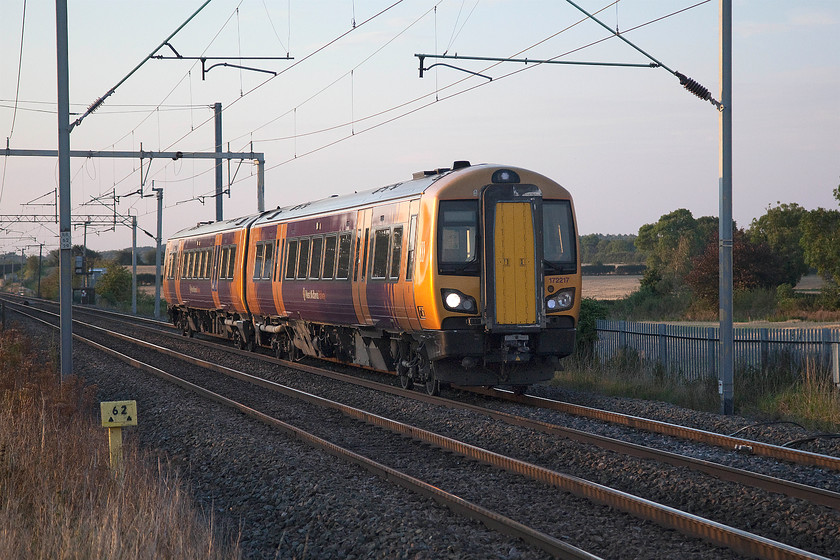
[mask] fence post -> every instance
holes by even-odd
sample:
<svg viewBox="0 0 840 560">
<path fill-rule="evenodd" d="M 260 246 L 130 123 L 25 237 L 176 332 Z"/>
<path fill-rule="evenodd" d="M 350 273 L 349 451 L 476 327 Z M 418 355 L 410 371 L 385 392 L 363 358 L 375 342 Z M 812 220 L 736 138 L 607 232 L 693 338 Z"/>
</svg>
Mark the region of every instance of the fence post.
<svg viewBox="0 0 840 560">
<path fill-rule="evenodd" d="M 667 350 L 666 333 L 666 326 L 663 322 L 658 325 L 659 360 L 661 365 L 662 365 L 663 371 L 668 371 L 668 365 L 667 360 L 668 354 Z"/>
<path fill-rule="evenodd" d="M 760 342 L 759 351 L 760 367 L 761 371 L 766 371 L 769 366 L 769 329 L 763 327 L 759 332 Z"/>
<path fill-rule="evenodd" d="M 716 377 L 716 365 L 718 361 L 717 356 L 718 345 L 717 344 L 717 339 L 714 327 L 707 327 L 707 345 L 708 375 L 711 377 Z"/>
<path fill-rule="evenodd" d="M 840 339 L 832 344 L 832 377 L 835 387 L 840 388 Z"/>
<path fill-rule="evenodd" d="M 618 350 L 620 351 L 624 349 L 626 345 L 626 321 L 618 321 L 618 327 L 619 331 L 618 336 Z"/>
<path fill-rule="evenodd" d="M 821 350 L 820 355 L 822 367 L 830 367 L 832 355 L 831 340 L 831 331 L 827 328 L 822 328 L 820 338 L 821 346 Z"/>
</svg>

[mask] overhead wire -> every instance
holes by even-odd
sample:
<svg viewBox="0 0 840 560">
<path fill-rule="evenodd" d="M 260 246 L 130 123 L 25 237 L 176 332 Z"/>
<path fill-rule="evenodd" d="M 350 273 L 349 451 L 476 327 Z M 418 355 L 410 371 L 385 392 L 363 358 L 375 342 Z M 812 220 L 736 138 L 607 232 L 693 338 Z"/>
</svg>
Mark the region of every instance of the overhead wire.
<svg viewBox="0 0 840 560">
<path fill-rule="evenodd" d="M 26 17 L 26 0 L 24 0 L 23 5 L 21 27 L 17 79 L 14 108 L 10 130 L 7 140 L 7 146 L 14 133 L 17 112 L 22 70 L 22 62 L 24 46 L 25 25 Z M 8 157 L 4 157 L 3 173 L 0 179 L 0 203 L 2 203 L 3 194 L 5 189 L 5 182 L 7 167 Z"/>
<path fill-rule="evenodd" d="M 393 117 L 363 129 L 353 130 L 353 133 L 303 153 L 299 154 L 295 151 L 294 157 L 274 165 L 266 169 L 266 171 L 275 169 L 299 158 L 316 152 L 325 149 L 352 137 L 390 123 L 428 107 L 438 101 L 432 101 L 423 105 L 411 109 Z M 380 115 L 385 114 L 419 101 L 428 97 L 432 94 L 426 94 L 409 101 L 404 102 L 374 114 L 359 118 L 352 118 L 351 123 L 358 123 Z M 693 5 L 676 11 L 649 21 L 629 29 L 623 31 L 622 33 L 626 33 L 672 16 L 706 3 L 711 0 L 704 0 Z M 560 33 L 584 21 L 589 18 L 583 18 L 583 19 L 532 45 L 521 50 L 510 57 L 510 59 L 555 37 Z M 293 136 L 282 137 L 277 139 L 288 139 L 306 136 L 329 130 L 334 130 L 343 126 L 347 126 L 348 122 L 319 130 L 300 133 L 295 132 Z M 612 34 L 607 37 L 598 40 L 556 56 L 553 59 L 559 58 L 601 42 L 616 36 Z M 465 89 L 457 91 L 440 99 L 441 100 L 449 99 L 483 86 L 487 85 L 487 83 L 482 83 Z M 241 138 L 263 128 L 269 124 L 295 111 L 298 106 L 280 116 L 273 119 L 248 133 L 247 133 L 236 138 Z M 305 57 L 300 62 L 312 56 L 338 40 L 348 33 L 344 33 Z M 527 69 L 531 69 L 535 66 L 529 66 L 524 68 L 518 69 L 503 75 L 496 79 L 496 81 L 512 76 Z M 272 77 L 259 84 L 243 95 L 243 97 L 256 90 L 275 78 Z M 470 78 L 466 78 L 456 81 L 444 87 L 441 91 L 443 91 L 456 86 Z M 616 5 L 617 1 L 607 5 L 596 13 L 596 14 L 610 6 Z M 260 142 L 271 141 L 276 139 L 257 139 L 256 141 Z M 246 179 L 246 178 L 232 181 L 231 186 Z M 488 70 L 502 63 L 498 62 L 487 67 Z M 208 119 L 199 125 L 199 127 L 209 122 L 212 119 Z M 303 102 L 305 103 L 319 94 L 317 93 Z M 400 3 L 398 2 L 385 9 L 386 10 Z M 199 175 L 212 171 L 212 167 L 210 170 L 200 173 Z M 188 134 L 181 137 L 177 142 L 188 136 Z M 174 182 L 186 180 L 190 178 L 172 181 Z M 370 18 L 361 24 L 363 24 L 373 18 Z"/>
<path fill-rule="evenodd" d="M 355 27 L 345 32 L 340 34 L 300 59 L 296 60 L 293 64 L 252 88 L 241 96 L 223 107 L 223 111 L 227 110 L 233 105 L 243 98 L 254 92 L 269 82 L 296 66 L 300 64 L 334 44 L 349 34 L 365 25 L 384 14 L 403 2 L 405 0 L 397 0 L 356 25 Z M 195 129 L 183 135 L 161 151 L 167 151 L 190 135 L 191 133 L 212 121 L 215 117 L 210 117 L 196 126 Z M 118 184 L 129 178 L 133 172 L 116 183 Z"/>
<path fill-rule="evenodd" d="M 274 24 L 265 1 L 266 0 L 262 0 L 262 4 L 265 10 L 266 15 L 270 25 L 278 41 L 283 49 L 286 53 L 288 55 L 290 51 L 283 43 L 282 39 L 280 37 Z"/>
<path fill-rule="evenodd" d="M 431 106 L 440 101 L 453 98 L 481 87 L 484 87 L 494 82 L 482 82 L 478 84 L 424 104 L 364 129 L 357 129 L 354 135 L 348 135 L 332 141 L 313 149 L 266 168 L 266 172 L 287 164 L 300 158 L 317 152 L 335 145 L 348 139 L 410 115 Z M 585 17 L 580 20 L 553 34 L 515 53 L 507 58 L 514 58 L 527 51 L 586 21 L 590 17 Z M 646 22 L 624 31 L 626 33 L 673 16 L 706 3 L 711 0 L 703 0 L 692 5 Z M 612 38 L 615 34 L 611 35 L 565 52 L 548 60 L 554 60 L 592 46 Z M 493 81 L 497 82 L 540 65 L 536 63 L 501 75 Z M 395 107 L 404 107 L 425 98 L 429 97 L 432 93 L 429 93 Z M 467 77 L 456 81 L 440 90 L 444 91 L 471 78 Z M 480 72 L 484 72 L 501 64 L 501 61 L 489 65 Z M 620 0 L 616 1 L 593 13 L 597 14 L 613 5 Z M 357 124 L 371 116 L 355 119 Z M 323 130 L 333 130 L 343 125 L 336 125 Z M 377 114 L 381 115 L 395 109 L 393 107 Z"/>
</svg>

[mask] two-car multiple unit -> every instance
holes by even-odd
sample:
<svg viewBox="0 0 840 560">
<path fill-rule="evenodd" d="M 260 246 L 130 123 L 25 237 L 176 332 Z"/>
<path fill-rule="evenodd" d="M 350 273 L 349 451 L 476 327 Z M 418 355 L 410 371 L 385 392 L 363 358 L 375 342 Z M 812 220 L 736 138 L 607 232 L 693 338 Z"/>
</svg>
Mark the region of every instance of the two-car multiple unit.
<svg viewBox="0 0 840 560">
<path fill-rule="evenodd" d="M 462 385 L 512 385 L 517 389 L 552 378 L 557 359 L 572 353 L 580 301 L 581 282 L 573 204 L 568 191 L 550 179 L 525 169 L 455 162 L 453 168 L 415 174 L 415 179 L 371 190 L 273 210 L 251 216 L 192 227 L 176 234 L 167 242 L 163 289 L 172 321 L 187 335 L 202 332 L 228 337 L 240 348 L 271 346 L 279 358 L 295 359 L 307 355 L 398 373 L 403 387 L 422 382 L 429 393 L 437 393 L 441 382 Z"/>
</svg>

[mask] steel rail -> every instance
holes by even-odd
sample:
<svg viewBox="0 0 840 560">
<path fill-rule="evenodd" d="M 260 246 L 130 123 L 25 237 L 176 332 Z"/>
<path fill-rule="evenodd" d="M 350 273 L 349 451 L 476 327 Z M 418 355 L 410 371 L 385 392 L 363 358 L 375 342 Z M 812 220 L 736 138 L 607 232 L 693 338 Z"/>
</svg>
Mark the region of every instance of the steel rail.
<svg viewBox="0 0 840 560">
<path fill-rule="evenodd" d="M 821 505 L 840 511 L 840 493 L 688 456 L 678 454 L 579 430 L 494 410 L 484 407 L 404 389 L 316 367 L 283 360 L 230 347 L 232 352 L 271 363 L 277 363 L 303 371 L 387 393 L 453 409 L 468 410 L 510 424 L 568 439 L 623 454 L 665 463 L 677 467 L 685 467 L 724 480 L 754 487 Z M 82 308 L 93 313 L 100 313 L 127 320 L 137 320 L 134 316 L 98 309 L 94 312 L 86 308 Z M 199 340 L 193 341 L 203 346 L 218 347 L 215 343 Z M 160 325 L 172 326 L 155 320 L 139 318 L 144 322 Z M 172 334 L 148 327 L 143 327 L 162 334 Z"/>
<path fill-rule="evenodd" d="M 465 389 L 473 393 L 500 398 L 504 400 L 600 420 L 607 422 L 708 444 L 752 454 L 789 461 L 795 463 L 840 471 L 840 457 L 836 457 L 745 439 L 650 419 L 587 407 L 540 397 L 525 395 L 516 395 L 509 391 L 498 389 L 489 389 L 470 387 Z"/>
<path fill-rule="evenodd" d="M 443 490 L 416 478 L 321 438 L 291 424 L 287 423 L 192 383 L 156 367 L 126 355 L 94 341 L 74 333 L 74 338 L 123 362 L 212 401 L 239 411 L 249 417 L 280 430 L 305 443 L 362 467 L 374 474 L 419 494 L 433 499 L 458 514 L 477 520 L 489 528 L 511 537 L 518 538 L 543 550 L 557 558 L 572 560 L 601 560 L 599 557 L 493 511 Z M 153 347 L 163 353 L 195 364 L 203 361 L 181 355 L 173 351 L 122 335 L 117 336 L 144 347 Z M 22 311 L 16 310 L 21 314 L 52 327 L 56 326 Z M 260 379 L 237 371 L 235 377 L 245 380 L 249 377 L 252 382 Z M 75 321 L 89 328 L 105 330 L 95 326 Z M 272 385 L 278 385 L 264 380 L 259 380 Z M 209 368 L 216 370 L 221 365 Z"/>
<path fill-rule="evenodd" d="M 193 357 L 93 325 L 77 322 L 85 326 L 182 360 L 330 409 L 336 410 L 350 417 L 391 431 L 489 465 L 545 483 L 591 501 L 621 510 L 632 515 L 678 531 L 682 534 L 703 539 L 714 544 L 727 547 L 741 554 L 782 560 L 793 559 L 821 559 L 826 558 L 807 551 L 685 512 L 577 477 L 561 473 L 497 453 L 419 428 L 308 393 Z M 139 367 L 146 364 L 91 341 L 98 348 Z M 83 342 L 89 340 L 74 334 Z"/>
</svg>

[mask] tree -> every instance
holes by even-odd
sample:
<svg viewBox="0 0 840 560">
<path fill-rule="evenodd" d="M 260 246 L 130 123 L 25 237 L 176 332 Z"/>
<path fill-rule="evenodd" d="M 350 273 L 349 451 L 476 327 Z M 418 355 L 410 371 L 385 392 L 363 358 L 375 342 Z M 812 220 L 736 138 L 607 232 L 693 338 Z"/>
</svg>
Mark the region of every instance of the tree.
<svg viewBox="0 0 840 560">
<path fill-rule="evenodd" d="M 801 244 L 802 232 L 800 227 L 803 217 L 809 214 L 807 210 L 795 203 L 787 204 L 778 203 L 776 207 L 768 207 L 766 214 L 752 221 L 748 234 L 751 241 L 755 243 L 766 243 L 780 257 L 785 283 L 794 287 L 808 270 L 808 265 L 805 261 L 805 254 Z"/>
<path fill-rule="evenodd" d="M 804 253 L 805 261 L 811 266 L 815 267 L 822 276 L 833 280 L 835 284 L 840 284 L 840 211 L 820 208 L 809 212 L 802 218 L 801 225 L 802 236 L 801 242 Z"/>
<path fill-rule="evenodd" d="M 635 243 L 637 248 L 647 254 L 647 267 L 650 272 L 645 278 L 658 278 L 658 284 L 679 285 L 692 268 L 692 259 L 703 251 L 710 233 L 717 230 L 717 218 L 707 216 L 695 219 L 688 209 L 679 209 L 660 217 L 656 224 L 645 224 L 640 229 Z M 647 286 L 661 291 L 655 286 Z"/>
<path fill-rule="evenodd" d="M 785 283 L 782 258 L 765 242 L 752 242 L 743 229 L 733 231 L 733 288 L 737 290 L 750 290 L 758 288 L 773 288 Z M 719 252 L 718 235 L 711 236 L 703 252 L 693 259 L 693 269 L 684 279 L 698 298 L 711 303 L 719 299 Z"/>
<path fill-rule="evenodd" d="M 116 305 L 129 302 L 131 298 L 132 279 L 131 274 L 122 266 L 115 261 L 111 261 L 107 266 L 106 271 L 99 279 L 96 286 L 97 293 L 107 302 L 112 305 Z"/>
</svg>

